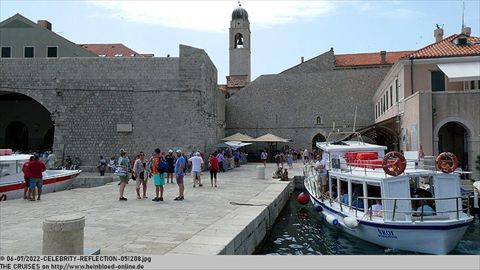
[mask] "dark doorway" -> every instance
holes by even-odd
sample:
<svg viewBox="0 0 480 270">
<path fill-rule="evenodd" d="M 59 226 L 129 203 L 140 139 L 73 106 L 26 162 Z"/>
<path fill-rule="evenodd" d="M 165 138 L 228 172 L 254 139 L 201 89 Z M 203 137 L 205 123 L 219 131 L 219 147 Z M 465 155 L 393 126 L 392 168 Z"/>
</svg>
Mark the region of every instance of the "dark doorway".
<svg viewBox="0 0 480 270">
<path fill-rule="evenodd" d="M 448 122 L 439 129 L 438 136 L 439 139 L 438 144 L 439 153 L 446 152 L 451 152 L 457 156 L 459 163 L 459 167 L 463 170 L 469 170 L 468 163 L 468 140 L 467 138 L 468 134 L 466 130 L 463 126 L 458 123 L 454 122 Z"/>
<path fill-rule="evenodd" d="M 34 151 L 41 151 L 53 148 L 54 127 L 50 112 L 44 106 L 34 99 L 28 96 L 22 94 L 4 91 L 0 91 L 0 148 L 10 148 L 15 150 L 19 150 L 23 152 L 31 150 Z"/>
<path fill-rule="evenodd" d="M 29 141 L 28 130 L 27 126 L 22 122 L 16 121 L 15 122 L 11 122 L 6 128 L 5 135 L 5 139 L 7 148 L 10 148 L 14 150 L 21 150 L 23 151 L 28 150 Z"/>
<path fill-rule="evenodd" d="M 318 149 L 316 145 L 317 142 L 322 142 L 326 141 L 326 138 L 320 133 L 316 134 L 312 140 L 312 149 Z"/>
</svg>

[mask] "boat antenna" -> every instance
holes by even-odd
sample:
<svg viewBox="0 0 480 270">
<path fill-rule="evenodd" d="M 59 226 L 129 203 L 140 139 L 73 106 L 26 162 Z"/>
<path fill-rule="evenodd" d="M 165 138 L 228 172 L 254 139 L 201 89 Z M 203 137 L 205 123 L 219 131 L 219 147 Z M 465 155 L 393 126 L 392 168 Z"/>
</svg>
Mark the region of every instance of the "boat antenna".
<svg viewBox="0 0 480 270">
<path fill-rule="evenodd" d="M 356 132 L 356 120 L 357 110 L 357 106 L 355 106 L 354 120 L 353 123 L 353 132 Z"/>
</svg>

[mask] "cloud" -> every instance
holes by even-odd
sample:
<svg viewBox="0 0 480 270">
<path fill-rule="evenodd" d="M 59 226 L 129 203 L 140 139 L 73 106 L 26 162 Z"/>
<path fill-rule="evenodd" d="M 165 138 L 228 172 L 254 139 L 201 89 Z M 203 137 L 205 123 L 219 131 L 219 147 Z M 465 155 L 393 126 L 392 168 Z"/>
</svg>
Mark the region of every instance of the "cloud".
<svg viewBox="0 0 480 270">
<path fill-rule="evenodd" d="M 109 16 L 135 22 L 160 25 L 175 28 L 206 31 L 226 31 L 229 27 L 228 23 L 231 19 L 231 13 L 238 5 L 236 1 L 126 1 L 110 1 L 95 0 L 88 2 L 98 7 L 108 10 L 107 16 Z M 247 10 L 251 24 L 258 28 L 267 28 L 281 24 L 287 24 L 299 20 L 320 16 L 329 12 L 333 7 L 334 3 L 327 1 L 242 1 L 242 7 Z"/>
</svg>

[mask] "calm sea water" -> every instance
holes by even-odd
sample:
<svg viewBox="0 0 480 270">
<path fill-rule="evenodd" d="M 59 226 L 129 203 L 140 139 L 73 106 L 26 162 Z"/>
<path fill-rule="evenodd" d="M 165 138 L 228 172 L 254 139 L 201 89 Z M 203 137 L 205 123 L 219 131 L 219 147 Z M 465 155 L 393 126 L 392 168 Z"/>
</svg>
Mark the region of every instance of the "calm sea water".
<svg viewBox="0 0 480 270">
<path fill-rule="evenodd" d="M 292 254 L 295 255 L 321 254 L 326 255 L 333 255 L 337 254 L 346 255 L 371 255 L 394 254 L 417 254 L 412 252 L 398 251 L 390 250 L 380 246 L 358 239 L 330 226 L 312 209 L 310 204 L 303 206 L 296 201 L 296 197 L 300 192 L 296 191 L 293 195 L 273 227 L 265 242 L 257 254 L 282 255 Z M 477 213 L 473 224 L 471 224 L 463 238 L 457 246 L 450 254 L 480 254 L 480 217 Z"/>
</svg>

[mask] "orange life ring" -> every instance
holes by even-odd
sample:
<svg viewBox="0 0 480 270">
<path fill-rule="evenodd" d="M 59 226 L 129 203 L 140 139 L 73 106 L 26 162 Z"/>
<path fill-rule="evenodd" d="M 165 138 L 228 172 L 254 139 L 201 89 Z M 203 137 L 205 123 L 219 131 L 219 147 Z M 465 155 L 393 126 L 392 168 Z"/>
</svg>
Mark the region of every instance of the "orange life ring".
<svg viewBox="0 0 480 270">
<path fill-rule="evenodd" d="M 405 157 L 399 152 L 393 151 L 386 154 L 383 159 L 382 167 L 385 173 L 392 176 L 397 176 L 401 174 L 405 171 L 406 165 L 406 161 Z"/>
<path fill-rule="evenodd" d="M 437 169 L 442 171 L 444 173 L 450 173 L 454 171 L 458 166 L 458 160 L 456 156 L 453 153 L 449 152 L 443 152 L 437 156 L 435 163 Z"/>
</svg>

